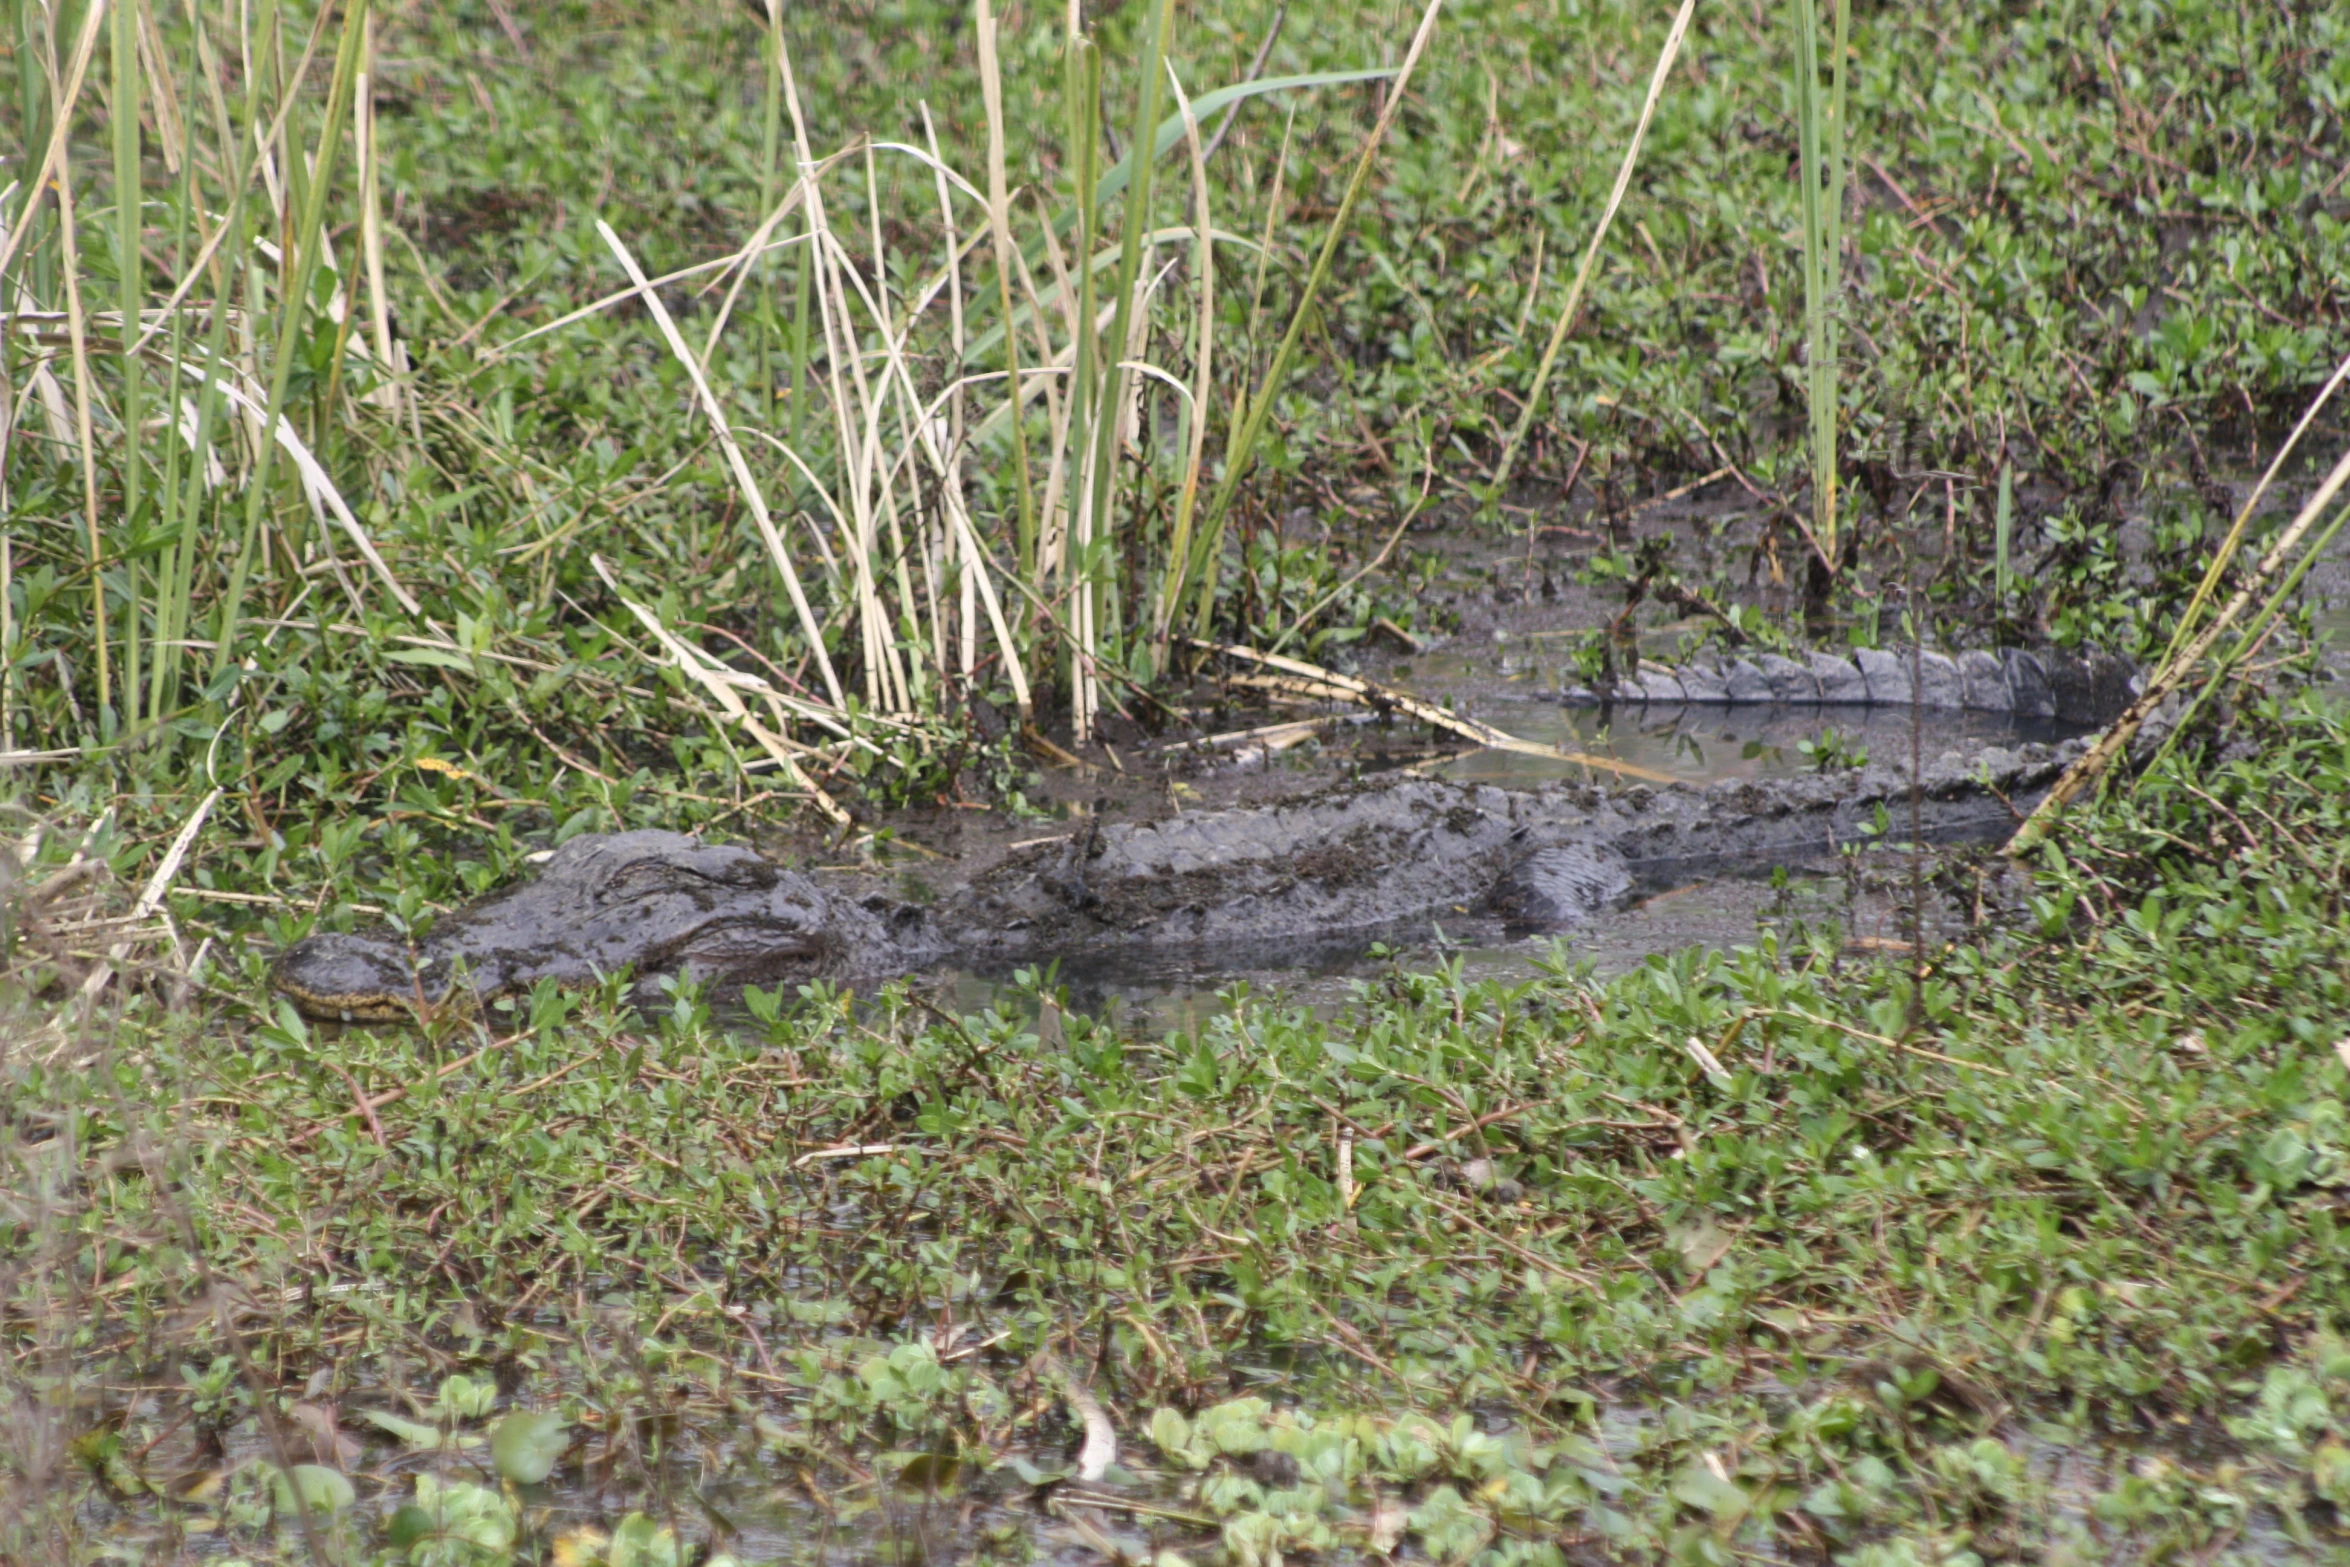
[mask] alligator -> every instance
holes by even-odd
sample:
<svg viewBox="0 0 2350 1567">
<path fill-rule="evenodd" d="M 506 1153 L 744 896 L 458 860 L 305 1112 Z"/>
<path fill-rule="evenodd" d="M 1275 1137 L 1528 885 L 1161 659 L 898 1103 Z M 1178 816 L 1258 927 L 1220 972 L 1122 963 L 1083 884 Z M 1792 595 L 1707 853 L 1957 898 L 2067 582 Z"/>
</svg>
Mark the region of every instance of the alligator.
<svg viewBox="0 0 2350 1567">
<path fill-rule="evenodd" d="M 1849 659 L 1815 651 L 1800 660 L 1765 651 L 1751 659 L 1693 660 L 1675 667 L 1643 660 L 1635 671 L 1609 685 L 1568 687 L 1559 697 L 1571 705 L 1803 704 L 1858 705 L 1998 712 L 2088 726 L 2108 723 L 2135 695 L 2135 669 L 2127 660 L 2103 653 L 1966 650 L 1955 656 L 1930 650 L 1863 649 Z"/>
<path fill-rule="evenodd" d="M 1911 783 L 1903 770 L 1885 764 L 1797 778 L 1614 789 L 1563 783 L 1517 790 L 1402 774 L 1377 775 L 1271 805 L 1112 821 L 1089 817 L 1064 837 L 1023 846 L 924 907 L 901 903 L 853 877 L 788 871 L 750 851 L 653 830 L 577 837 L 558 847 L 533 879 L 443 918 L 413 945 L 389 929 L 312 935 L 285 950 L 274 969 L 276 987 L 312 1017 L 385 1021 L 554 982 L 583 986 L 628 968 L 640 1001 L 659 1000 L 659 977 L 683 974 L 715 989 L 912 972 L 950 956 L 969 962 L 1175 948 L 1251 951 L 1476 915 L 1521 930 L 1561 929 L 1593 918 L 1626 897 L 1722 872 L 1815 861 L 1875 836 L 1889 819 L 1897 838 L 1909 838 Z M 1917 797 L 1919 837 L 1934 844 L 1998 840 L 2084 742 L 1947 752 L 1924 769 Z"/>
<path fill-rule="evenodd" d="M 467 1006 L 546 981 L 576 987 L 627 970 L 638 978 L 637 999 L 653 999 L 658 976 L 677 975 L 723 990 L 879 969 L 895 971 L 933 955 L 919 922 L 902 911 L 845 895 L 738 846 L 704 845 L 681 833 L 642 830 L 574 837 L 555 849 L 534 879 L 500 891 L 438 921 L 413 945 L 387 927 L 351 933 L 319 932 L 291 945 L 273 965 L 273 985 L 309 1017 L 345 1021 L 392 1021 L 456 1004 Z"/>
</svg>

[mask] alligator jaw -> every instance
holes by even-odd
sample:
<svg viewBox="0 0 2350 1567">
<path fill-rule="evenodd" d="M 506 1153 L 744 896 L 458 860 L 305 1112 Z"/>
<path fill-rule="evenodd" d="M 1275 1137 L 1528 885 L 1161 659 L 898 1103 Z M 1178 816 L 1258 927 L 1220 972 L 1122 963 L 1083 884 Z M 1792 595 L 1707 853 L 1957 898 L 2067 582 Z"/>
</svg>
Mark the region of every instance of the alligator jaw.
<svg viewBox="0 0 2350 1567">
<path fill-rule="evenodd" d="M 308 1018 L 332 1022 L 401 1022 L 442 1007 L 450 996 L 448 965 L 431 961 L 417 969 L 402 946 L 385 936 L 325 931 L 288 947 L 272 967 L 272 986 Z"/>
</svg>

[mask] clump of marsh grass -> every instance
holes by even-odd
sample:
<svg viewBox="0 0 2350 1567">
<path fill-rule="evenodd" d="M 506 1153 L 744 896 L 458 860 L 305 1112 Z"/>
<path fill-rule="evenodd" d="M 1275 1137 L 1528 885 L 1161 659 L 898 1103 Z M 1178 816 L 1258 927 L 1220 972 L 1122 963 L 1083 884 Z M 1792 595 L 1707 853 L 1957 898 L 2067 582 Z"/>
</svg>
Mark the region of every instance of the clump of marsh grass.
<svg viewBox="0 0 2350 1567">
<path fill-rule="evenodd" d="M 1062 187 L 1015 191 L 1010 179 L 998 20 L 985 0 L 976 6 L 978 64 L 988 126 L 982 173 L 966 174 L 928 132 L 925 145 L 865 141 L 820 158 L 778 20 L 769 16 L 769 109 L 797 172 L 723 273 L 725 298 L 702 344 L 688 344 L 618 232 L 599 230 L 693 387 L 799 629 L 801 666 L 824 691 L 816 705 L 699 656 L 639 602 L 628 604 L 665 650 L 741 728 L 740 691 L 768 707 L 752 737 L 786 768 L 801 763 L 787 721 L 815 721 L 851 744 L 858 725 L 879 717 L 918 749 L 942 742 L 936 723 L 989 665 L 1025 715 L 1045 677 L 1065 694 L 1072 733 L 1088 740 L 1112 686 L 1145 684 L 1167 669 L 1178 628 L 1205 630 L 1216 595 L 1225 525 L 1351 215 L 1442 8 L 1430 0 L 1399 68 L 1253 80 L 1191 99 L 1172 64 L 1172 0 L 1151 7 L 1126 70 L 1135 109 L 1123 159 L 1106 158 L 1099 106 L 1110 67 L 1074 6 L 1062 25 Z M 1200 120 L 1258 94 L 1391 77 L 1393 82 L 1269 364 L 1215 441 L 1217 246 L 1247 245 L 1213 213 Z M 738 428 L 710 387 L 706 370 L 746 294 L 755 321 L 780 323 L 792 394 L 783 428 Z M 880 225 L 886 167 L 927 185 L 936 199 L 931 251 L 910 255 Z M 1158 213 L 1158 160 L 1180 146 L 1188 188 L 1177 212 Z M 780 459 L 798 506 L 780 518 L 750 450 Z M 876 221 L 861 235 L 833 221 L 840 182 Z M 794 253 L 790 295 L 764 268 L 770 250 Z M 1180 345 L 1172 364 L 1149 356 L 1159 342 Z M 836 660 L 827 629 L 843 625 Z"/>
<path fill-rule="evenodd" d="M 104 743 L 153 731 L 232 667 L 257 584 L 270 582 L 272 609 L 283 614 L 331 584 L 362 617 L 381 599 L 411 618 L 421 613 L 344 496 L 347 436 L 361 424 L 388 425 L 399 407 L 401 366 L 384 294 L 369 8 L 321 9 L 304 34 L 280 7 L 189 4 L 168 15 L 135 1 L 83 7 L 70 34 L 62 7 L 14 7 L 21 123 L 36 154 L 0 196 L 0 485 L 26 483 L 10 459 L 26 444 L 73 473 L 89 602 L 86 661 L 94 700 L 87 737 Z M 111 154 L 105 206 L 95 206 L 74 127 L 94 117 Z M 338 196 L 356 152 L 358 243 L 338 251 Z M 167 236 L 160 267 L 150 260 L 149 232 L 158 222 Z M 21 405 L 39 409 L 30 427 L 13 417 Z M 0 513 L 29 500 L 0 492 Z M 362 309 L 352 263 L 370 289 Z"/>
<path fill-rule="evenodd" d="M 688 380 L 786 609 L 785 650 L 765 675 L 746 674 L 697 649 L 607 570 L 607 582 L 696 698 L 824 808 L 837 811 L 810 771 L 858 755 L 908 769 L 949 741 L 947 715 L 982 683 L 1028 714 L 1046 681 L 1085 740 L 1111 691 L 1163 673 L 1179 628 L 1205 625 L 1218 592 L 1225 524 L 1344 228 L 1442 7 L 1429 2 L 1401 67 L 1255 79 L 1192 99 L 1174 70 L 1175 9 L 1162 0 L 1114 70 L 1073 6 L 1062 25 L 1061 179 L 1022 189 L 1012 178 L 996 15 L 976 4 L 988 145 L 974 158 L 940 145 L 861 141 L 820 156 L 775 6 L 766 11 L 763 206 L 741 250 L 705 266 L 649 277 L 618 229 L 598 229 L 628 288 L 504 348 L 627 300 L 641 305 Z M 403 642 L 390 658 L 463 675 L 485 650 L 428 618 L 361 518 L 439 444 L 461 449 L 535 515 L 544 478 L 475 414 L 420 387 L 392 330 L 385 267 L 373 12 L 364 4 L 299 21 L 280 6 L 133 4 L 78 12 L 19 6 L 20 117 L 38 154 L 0 198 L 0 485 L 53 465 L 72 474 L 76 553 L 90 599 L 75 672 L 56 665 L 89 744 L 173 742 L 176 720 L 232 690 L 251 638 L 291 624 L 325 631 L 337 595 L 346 622 Z M 1257 96 L 1375 80 L 1394 84 L 1270 367 L 1222 421 L 1215 336 L 1218 247 L 1250 247 L 1213 214 L 1200 121 Z M 751 330 L 762 375 L 791 387 L 787 418 L 744 417 L 716 372 Z M 700 273 L 719 304 L 690 342 L 662 293 Z M 1132 92 L 1125 157 L 1106 157 L 1100 103 L 1110 77 Z M 927 187 L 932 219 L 893 238 L 883 203 Z M 510 551 L 548 593 L 549 553 L 569 528 Z M 90 125 L 109 151 L 110 184 L 85 164 Z M 1161 163 L 1180 148 L 1181 200 L 1162 195 Z"/>
</svg>

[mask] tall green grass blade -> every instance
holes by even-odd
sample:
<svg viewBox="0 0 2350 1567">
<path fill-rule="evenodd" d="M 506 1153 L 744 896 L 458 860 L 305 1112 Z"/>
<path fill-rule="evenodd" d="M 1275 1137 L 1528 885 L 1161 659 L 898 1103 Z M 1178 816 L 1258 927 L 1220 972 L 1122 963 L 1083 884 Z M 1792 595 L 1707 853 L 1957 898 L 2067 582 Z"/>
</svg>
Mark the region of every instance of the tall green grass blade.
<svg viewBox="0 0 2350 1567">
<path fill-rule="evenodd" d="M 2004 614 L 2013 588 L 2012 559 L 2014 493 L 2012 464 L 2003 461 L 2000 470 L 1994 522 L 1995 598 L 1997 611 Z"/>
<path fill-rule="evenodd" d="M 145 488 L 145 456 L 141 435 L 144 425 L 142 366 L 135 349 L 144 301 L 141 237 L 143 193 L 140 165 L 140 113 L 144 97 L 138 52 L 136 0 L 116 0 L 111 21 L 112 140 L 118 285 L 119 417 L 123 435 L 119 459 L 122 496 L 120 513 L 126 545 L 139 528 Z M 142 690 L 140 632 L 143 607 L 139 586 L 144 572 L 136 558 L 125 561 L 128 609 L 123 630 L 125 722 L 132 731 L 140 727 Z"/>
<path fill-rule="evenodd" d="M 1191 103 L 1194 116 L 1203 121 L 1221 108 L 1272 93 L 1395 79 L 1399 72 L 1394 67 L 1309 73 L 1235 84 L 1200 96 Z M 1108 204 L 1134 176 L 1134 154 L 1131 150 L 1100 177 L 1095 196 L 1097 206 Z M 1153 163 L 1169 154 L 1185 135 L 1182 116 L 1176 113 L 1161 120 L 1151 142 Z M 1139 126 L 1134 141 L 1140 146 Z"/>
<path fill-rule="evenodd" d="M 990 0 L 977 0 L 977 42 L 983 99 L 988 128 L 987 183 L 989 222 L 996 262 L 1003 354 L 1015 467 L 1017 507 L 1014 547 L 1015 568 L 1022 581 L 1035 581 L 1037 563 L 1037 514 L 1025 419 L 1025 390 L 1022 381 L 1012 275 L 1017 253 L 1011 236 L 1005 124 L 996 25 Z"/>
<path fill-rule="evenodd" d="M 1819 72 L 1817 0 L 1793 0 L 1794 41 L 1805 290 L 1808 419 L 1813 475 L 1812 542 L 1828 572 L 1835 573 L 1841 558 L 1838 464 L 1841 216 L 1845 161 L 1849 0 L 1838 0 L 1833 49 L 1834 88 L 1823 102 Z"/>
<path fill-rule="evenodd" d="M 781 0 L 764 0 L 761 56 L 763 100 L 760 170 L 760 212 L 773 213 L 777 203 L 777 180 L 781 145 L 782 95 L 779 61 L 783 45 Z M 764 286 L 772 270 L 763 254 L 756 263 L 762 286 L 758 290 L 759 337 L 757 361 L 762 403 L 771 406 L 775 389 L 773 362 L 779 338 L 772 287 Z"/>
<path fill-rule="evenodd" d="M 180 643 L 189 622 L 196 529 L 191 512 L 200 488 L 184 486 L 192 475 L 200 486 L 204 468 L 205 438 L 194 428 L 183 429 L 175 414 L 184 393 L 183 367 L 187 364 L 187 321 L 179 311 L 170 313 L 164 384 L 160 396 L 163 421 L 175 430 L 163 438 L 164 462 L 157 496 L 162 536 L 175 541 L 161 556 L 148 709 L 151 721 L 159 723 L 176 708 L 178 672 L 182 662 Z M 176 205 L 172 259 L 175 274 L 186 265 L 197 200 L 194 158 L 183 161 Z M 208 404 L 214 400 L 208 386 L 203 393 Z"/>
<path fill-rule="evenodd" d="M 1196 584 L 1195 633 L 1204 635 L 1209 626 L 1216 583 L 1210 566 L 1219 559 L 1232 503 L 1247 474 L 1274 400 L 1286 378 L 1323 285 L 1367 183 L 1369 172 L 1402 104 L 1411 77 L 1433 33 L 1445 0 L 1429 0 L 1372 130 L 1366 140 L 1306 283 L 1295 302 L 1287 329 L 1255 393 L 1250 396 L 1226 449 L 1224 470 L 1208 506 L 1198 553 L 1188 574 Z"/>
<path fill-rule="evenodd" d="M 1192 174 L 1195 240 L 1193 258 L 1197 296 L 1193 352 L 1194 384 L 1183 409 L 1179 448 L 1184 454 L 1176 513 L 1160 568 L 1161 579 L 1151 621 L 1151 675 L 1168 668 L 1168 641 L 1172 618 L 1182 600 L 1211 409 L 1216 304 L 1213 232 L 1205 153 L 1201 145 L 1197 119 L 1170 64 L 1168 72 L 1180 115 L 1184 118 Z"/>
<path fill-rule="evenodd" d="M 284 412 L 301 329 L 311 307 L 311 290 L 323 241 L 324 209 L 342 141 L 343 124 L 355 83 L 361 32 L 369 0 L 355 0 L 345 16 L 314 160 L 308 166 L 293 232 L 281 263 L 280 302 L 272 341 L 270 379 L 251 473 L 247 479 L 245 524 L 228 589 L 221 602 L 216 638 L 215 673 L 224 668 L 233 655 L 254 555 L 269 504 L 279 422 Z M 275 0 L 263 0 L 261 34 L 266 62 L 273 47 Z M 284 90 L 289 98 L 299 92 L 310 54 L 309 49 Z M 248 120 L 258 123 L 260 83 L 249 83 Z M 327 14 L 322 10 L 315 25 L 322 30 Z M 303 164 L 302 158 L 288 158 L 287 166 Z"/>
<path fill-rule="evenodd" d="M 0 279 L 9 276 L 12 265 L 36 232 L 34 217 L 54 187 L 53 180 L 65 160 L 68 135 L 103 20 L 103 7 L 92 3 L 85 11 L 69 65 L 60 77 L 53 68 L 55 56 L 44 22 L 51 12 L 28 4 L 22 7 L 27 38 L 19 79 L 26 82 L 26 96 L 37 106 L 27 123 L 45 126 L 48 139 L 40 168 L 22 185 L 23 203 L 0 249 Z"/>
<path fill-rule="evenodd" d="M 1121 223 L 1122 234 L 1111 327 L 1105 361 L 1092 465 L 1092 494 L 1088 506 L 1092 534 L 1106 540 L 1110 535 L 1112 494 L 1119 461 L 1119 437 L 1126 420 L 1128 373 L 1123 365 L 1134 319 L 1145 235 L 1149 227 L 1155 158 L 1140 161 Z M 1171 24 L 1173 0 L 1158 0 L 1139 62 L 1141 77 L 1136 115 L 1135 145 L 1157 120 Z M 1087 637 L 1079 652 L 1089 667 L 1083 684 L 1091 684 L 1091 665 L 1101 651 L 1099 628 L 1091 623 L 1103 585 L 1090 574 L 1086 585 Z M 1113 602 L 1110 606 L 1113 628 L 1122 621 Z M 1079 739 L 1086 738 L 1089 725 L 1079 726 Z"/>
<path fill-rule="evenodd" d="M 1662 91 L 1693 16 L 1696 0 L 1683 0 L 1655 65 L 1640 115 L 1617 174 L 1616 180 L 1556 319 L 1515 424 L 1502 449 L 1490 484 L 1497 500 L 1506 487 L 1518 453 L 1536 416 L 1557 358 L 1580 312 L 1583 296 L 1606 237 L 1625 196 Z"/>
<path fill-rule="evenodd" d="M 1085 569 L 1094 531 L 1092 474 L 1089 464 L 1095 450 L 1094 425 L 1113 415 L 1099 403 L 1100 347 L 1095 269 L 1080 265 L 1071 437 L 1067 448 L 1079 465 L 1065 492 L 1069 511 L 1059 562 L 1068 602 L 1068 681 L 1073 729 L 1081 740 L 1089 733 L 1089 667 L 1092 600 Z M 1073 5 L 1067 77 L 1067 111 L 1073 144 L 1077 149 L 1076 191 L 1079 205 L 1076 228 L 1076 254 L 1081 260 L 1092 255 L 1101 218 L 1096 185 L 1099 144 L 1100 54 L 1090 38 L 1074 29 L 1078 18 Z"/>
</svg>

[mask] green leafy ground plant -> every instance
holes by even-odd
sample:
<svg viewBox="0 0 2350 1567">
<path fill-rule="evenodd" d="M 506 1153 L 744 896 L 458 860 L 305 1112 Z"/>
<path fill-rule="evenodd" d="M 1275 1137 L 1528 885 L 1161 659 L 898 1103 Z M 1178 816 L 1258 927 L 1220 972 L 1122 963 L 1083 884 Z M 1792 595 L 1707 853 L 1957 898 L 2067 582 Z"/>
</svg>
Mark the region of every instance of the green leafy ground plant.
<svg viewBox="0 0 2350 1567">
<path fill-rule="evenodd" d="M 1198 1031 L 1153 1039 L 1018 1004 L 957 1019 L 908 993 L 759 995 L 731 1021 L 685 992 L 651 1018 L 551 990 L 499 1005 L 477 1031 L 314 1030 L 288 1014 L 233 1032 L 131 999 L 109 1031 L 14 1067 L 11 1123 L 52 1129 L 11 1146 L 10 1293 L 19 1352 L 87 1395 L 31 1406 L 60 1445 L 119 1432 L 89 1486 L 33 1492 L 20 1515 L 72 1542 L 104 1515 L 250 1531 L 268 1518 L 166 1500 L 199 1435 L 252 1452 L 301 1399 L 339 1402 L 370 1457 L 347 1468 L 365 1499 L 413 1491 L 379 1447 L 427 1456 L 453 1486 L 482 1464 L 518 1483 L 626 1471 L 642 1508 L 677 1493 L 669 1453 L 737 1478 L 812 1466 L 820 1491 L 886 1502 L 885 1470 L 999 1506 L 1072 1471 L 1074 1376 L 1122 1443 L 1107 1495 L 1191 1518 L 1235 1561 L 1405 1529 L 1431 1553 L 1536 1559 L 1581 1542 L 1706 1560 L 1750 1550 L 1998 1555 L 2095 1539 L 2220 1549 L 2247 1527 L 2326 1545 L 2339 1486 L 2334 1325 L 2350 1296 L 2336 1231 L 2350 1160 L 2341 1053 L 2350 736 L 2331 716 L 2279 716 L 2264 760 L 2167 768 L 2066 839 L 2016 897 L 2017 931 L 1935 953 L 1928 974 L 1837 967 L 1831 933 L 1659 960 L 1603 986 L 1562 967 L 1518 986 L 1397 972 L 1330 1019 L 1241 996 Z M 2158 1453 L 2107 1463 L 2084 1498 L 2054 1482 L 2047 1451 Z M 187 1308 L 224 1287 L 271 1306 L 222 1319 Z M 219 1373 L 142 1403 L 107 1392 Z M 451 1368 L 430 1401 L 400 1394 L 428 1366 Z M 2188 1439 L 2229 1419 L 2222 1457 Z"/>
</svg>

